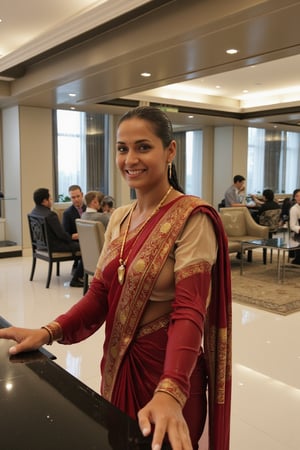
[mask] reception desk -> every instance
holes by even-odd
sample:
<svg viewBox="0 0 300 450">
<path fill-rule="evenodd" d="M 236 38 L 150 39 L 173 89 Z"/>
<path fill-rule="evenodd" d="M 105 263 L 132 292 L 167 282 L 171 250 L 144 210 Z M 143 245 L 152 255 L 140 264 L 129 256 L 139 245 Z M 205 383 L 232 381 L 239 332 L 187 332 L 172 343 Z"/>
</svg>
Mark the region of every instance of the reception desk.
<svg viewBox="0 0 300 450">
<path fill-rule="evenodd" d="M 142 450 L 151 449 L 151 439 L 142 437 L 136 422 L 124 414 L 92 390 L 59 366 L 51 358 L 51 354 L 43 350 L 24 354 L 12 357 L 8 355 L 8 348 L 12 345 L 12 341 L 0 339 L 0 403 L 1 407 L 0 430 L 0 450 L 127 450 Z M 4 318 L 0 318 L 0 328 L 8 325 Z M 164 450 L 171 448 L 165 445 Z"/>
</svg>

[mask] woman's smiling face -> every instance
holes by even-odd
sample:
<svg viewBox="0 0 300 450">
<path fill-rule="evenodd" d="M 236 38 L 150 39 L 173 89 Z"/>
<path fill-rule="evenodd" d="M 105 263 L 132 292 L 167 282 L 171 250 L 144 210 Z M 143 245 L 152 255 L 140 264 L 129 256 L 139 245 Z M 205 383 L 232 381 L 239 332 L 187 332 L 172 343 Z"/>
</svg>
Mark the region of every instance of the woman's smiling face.
<svg viewBox="0 0 300 450">
<path fill-rule="evenodd" d="M 117 134 L 117 148 L 116 163 L 123 176 L 131 188 L 150 188 L 167 179 L 167 170 L 168 162 L 172 161 L 175 148 L 175 143 L 171 143 L 168 149 L 165 149 L 161 140 L 155 133 L 152 124 L 146 120 L 134 117 L 122 122 L 119 126 Z"/>
</svg>

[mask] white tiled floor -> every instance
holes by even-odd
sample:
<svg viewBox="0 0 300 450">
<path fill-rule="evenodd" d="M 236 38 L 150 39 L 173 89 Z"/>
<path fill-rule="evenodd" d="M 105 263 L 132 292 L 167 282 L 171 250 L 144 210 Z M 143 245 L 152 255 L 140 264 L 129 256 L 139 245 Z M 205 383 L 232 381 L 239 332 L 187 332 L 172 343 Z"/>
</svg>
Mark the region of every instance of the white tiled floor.
<svg viewBox="0 0 300 450">
<path fill-rule="evenodd" d="M 283 317 L 234 303 L 233 308 L 233 388 L 231 450 L 299 450 L 300 442 L 300 312 Z M 33 282 L 28 281 L 31 267 L 31 257 L 0 259 L 0 315 L 16 326 L 39 327 L 66 310 L 81 297 L 82 289 L 68 287 L 71 263 L 61 263 L 61 277 L 53 275 L 50 289 L 45 288 L 47 264 L 41 261 L 37 262 L 35 278 Z M 49 348 L 57 357 L 57 363 L 95 390 L 99 392 L 99 366 L 102 350 L 103 335 L 101 330 L 84 342 L 71 346 L 63 346 L 56 343 Z"/>
</svg>

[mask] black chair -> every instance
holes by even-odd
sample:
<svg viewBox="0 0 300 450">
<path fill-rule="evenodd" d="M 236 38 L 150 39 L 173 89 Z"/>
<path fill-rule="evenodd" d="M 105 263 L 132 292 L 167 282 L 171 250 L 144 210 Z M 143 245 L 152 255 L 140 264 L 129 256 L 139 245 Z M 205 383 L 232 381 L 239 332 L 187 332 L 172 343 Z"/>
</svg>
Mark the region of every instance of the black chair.
<svg viewBox="0 0 300 450">
<path fill-rule="evenodd" d="M 219 204 L 218 202 L 218 212 L 220 212 L 220 209 L 225 207 L 225 198 L 223 198 Z"/>
<path fill-rule="evenodd" d="M 47 218 L 38 217 L 28 214 L 28 219 L 32 249 L 32 256 L 33 256 L 31 273 L 30 276 L 30 281 L 33 281 L 37 258 L 48 262 L 48 274 L 46 284 L 46 288 L 49 288 L 52 274 L 53 263 L 56 263 L 56 275 L 60 276 L 60 262 L 76 260 L 81 256 L 80 251 L 75 252 L 59 252 L 53 249 L 49 236 Z"/>
</svg>

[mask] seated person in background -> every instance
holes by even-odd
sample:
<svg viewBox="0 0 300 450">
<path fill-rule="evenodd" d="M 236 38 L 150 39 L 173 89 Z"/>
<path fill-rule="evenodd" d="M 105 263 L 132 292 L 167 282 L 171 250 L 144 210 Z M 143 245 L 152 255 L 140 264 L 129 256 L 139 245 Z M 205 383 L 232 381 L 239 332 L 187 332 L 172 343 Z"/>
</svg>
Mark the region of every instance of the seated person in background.
<svg viewBox="0 0 300 450">
<path fill-rule="evenodd" d="M 105 229 L 106 229 L 110 217 L 107 213 L 99 212 L 101 202 L 104 197 L 104 196 L 101 192 L 93 191 L 89 191 L 85 196 L 85 201 L 87 206 L 86 211 L 82 214 L 81 218 L 85 220 L 99 221 L 100 222 L 104 225 Z"/>
<path fill-rule="evenodd" d="M 109 196 L 104 196 L 104 197 L 101 203 L 101 207 L 103 212 L 107 214 L 111 215 L 114 210 L 115 210 L 114 205 L 114 201 L 113 197 Z"/>
<path fill-rule="evenodd" d="M 63 216 L 62 222 L 64 230 L 70 235 L 73 240 L 78 241 L 78 235 L 75 220 L 81 217 L 82 213 L 86 210 L 86 206 L 83 200 L 83 193 L 79 185 L 71 185 L 69 188 L 69 194 L 72 204 L 71 206 L 64 211 Z"/>
<path fill-rule="evenodd" d="M 262 201 L 260 200 L 254 195 L 251 196 L 256 205 L 260 206 L 259 207 L 254 218 L 259 224 L 259 218 L 261 214 L 265 211 L 269 210 L 273 210 L 280 209 L 280 207 L 279 203 L 274 200 L 274 192 L 270 189 L 265 189 L 263 192 L 263 199 Z"/>
<path fill-rule="evenodd" d="M 78 242 L 78 236 L 76 224 L 75 220 L 81 217 L 82 213 L 85 211 L 86 207 L 83 200 L 83 193 L 79 185 L 71 185 L 68 190 L 72 205 L 64 211 L 62 219 L 63 228 L 71 237 L 74 241 Z M 72 270 L 72 274 L 76 274 L 77 278 L 83 279 L 83 272 L 84 274 L 83 266 L 81 258 L 74 262 Z"/>
<path fill-rule="evenodd" d="M 298 189 L 295 189 L 291 198 L 285 198 L 282 204 L 282 210 L 281 215 L 282 225 L 283 225 L 289 222 L 289 213 L 292 206 L 296 203 L 295 198 L 295 194 L 297 193 Z"/>
<path fill-rule="evenodd" d="M 300 241 L 300 189 L 296 189 L 293 194 L 293 198 L 295 199 L 295 203 L 290 209 L 289 214 L 289 218 L 290 230 L 294 232 L 294 239 L 298 241 Z M 294 264 L 300 265 L 300 251 L 295 251 L 295 257 L 292 261 L 293 265 Z"/>
<path fill-rule="evenodd" d="M 241 175 L 235 175 L 233 179 L 233 185 L 230 186 L 226 191 L 224 197 L 225 203 L 225 207 L 236 207 L 247 206 L 243 203 L 244 199 L 245 183 L 245 178 Z"/>
<path fill-rule="evenodd" d="M 30 214 L 37 217 L 47 217 L 47 222 L 49 226 L 49 233 L 51 237 L 51 241 L 54 249 L 58 252 L 75 252 L 80 250 L 79 243 L 72 240 L 69 234 L 65 232 L 62 226 L 56 213 L 51 210 L 52 204 L 52 197 L 50 196 L 49 189 L 45 188 L 40 188 L 35 190 L 33 195 L 33 199 L 36 205 L 33 209 Z M 71 278 L 70 287 L 83 287 L 83 281 L 78 278 L 78 274 L 74 273 L 72 280 Z"/>
</svg>

